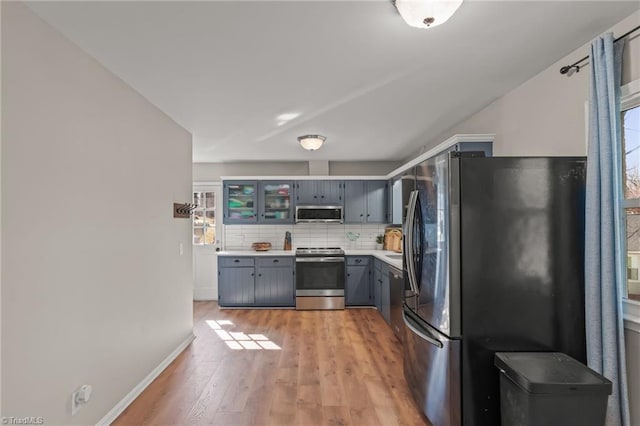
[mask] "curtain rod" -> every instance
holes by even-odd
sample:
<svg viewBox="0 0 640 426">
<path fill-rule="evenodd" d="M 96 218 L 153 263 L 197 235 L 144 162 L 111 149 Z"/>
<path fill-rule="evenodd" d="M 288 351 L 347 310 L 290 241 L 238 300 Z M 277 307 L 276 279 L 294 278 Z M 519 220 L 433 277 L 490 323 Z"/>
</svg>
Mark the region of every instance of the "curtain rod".
<svg viewBox="0 0 640 426">
<path fill-rule="evenodd" d="M 561 67 L 560 72 L 562 74 L 568 74 L 571 69 L 575 68 L 576 72 L 580 72 L 580 68 L 579 64 L 589 59 L 588 55 L 572 64 Z M 614 40 L 616 42 L 626 37 L 640 29 L 640 25 L 639 25 Z"/>
</svg>

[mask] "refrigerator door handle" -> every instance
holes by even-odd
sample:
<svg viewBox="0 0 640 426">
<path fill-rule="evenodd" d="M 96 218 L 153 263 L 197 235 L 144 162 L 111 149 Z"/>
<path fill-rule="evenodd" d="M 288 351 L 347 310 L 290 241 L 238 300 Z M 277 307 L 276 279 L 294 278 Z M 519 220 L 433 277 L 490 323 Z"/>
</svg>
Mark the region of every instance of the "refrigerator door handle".
<svg viewBox="0 0 640 426">
<path fill-rule="evenodd" d="M 412 191 L 410 195 L 407 216 L 408 219 L 407 224 L 407 228 L 405 232 L 405 253 L 410 287 L 413 294 L 418 295 L 418 287 L 416 282 L 417 278 L 415 274 L 414 256 L 413 245 L 415 217 L 417 202 L 418 191 Z"/>
<path fill-rule="evenodd" d="M 406 311 L 403 311 L 403 319 L 406 326 L 415 334 L 422 339 L 435 346 L 439 348 L 443 348 L 443 343 L 429 333 L 428 330 L 423 329 L 420 325 L 414 322 L 414 320 L 407 315 Z"/>
</svg>

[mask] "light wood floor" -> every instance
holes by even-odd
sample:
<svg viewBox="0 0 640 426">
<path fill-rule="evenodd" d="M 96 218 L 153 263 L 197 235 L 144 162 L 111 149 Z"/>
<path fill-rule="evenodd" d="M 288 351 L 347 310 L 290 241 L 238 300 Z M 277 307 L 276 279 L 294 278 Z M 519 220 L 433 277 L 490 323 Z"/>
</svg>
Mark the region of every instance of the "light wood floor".
<svg viewBox="0 0 640 426">
<path fill-rule="evenodd" d="M 197 338 L 120 416 L 113 425 L 163 424 L 168 425 L 213 424 L 220 425 L 429 425 L 413 403 L 403 376 L 401 349 L 389 327 L 375 309 L 350 309 L 342 311 L 248 310 L 220 310 L 215 302 L 194 302 L 194 327 Z"/>
</svg>

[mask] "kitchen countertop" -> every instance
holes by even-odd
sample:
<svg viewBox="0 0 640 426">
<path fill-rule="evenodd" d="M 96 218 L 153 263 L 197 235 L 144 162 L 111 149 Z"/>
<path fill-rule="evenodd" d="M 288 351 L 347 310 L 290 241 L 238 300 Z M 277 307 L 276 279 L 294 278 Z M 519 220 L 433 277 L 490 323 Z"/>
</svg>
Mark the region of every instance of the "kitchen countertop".
<svg viewBox="0 0 640 426">
<path fill-rule="evenodd" d="M 270 250 L 266 251 L 244 250 L 231 250 L 227 251 L 221 251 L 216 254 L 222 256 L 295 256 L 295 250 Z"/>
<path fill-rule="evenodd" d="M 348 249 L 344 251 L 346 256 L 373 256 L 378 259 L 383 261 L 401 271 L 402 271 L 402 258 L 397 259 L 389 258 L 388 255 L 400 255 L 402 254 L 391 251 L 370 249 L 362 250 L 354 250 Z M 221 251 L 217 253 L 220 256 L 295 256 L 295 249 L 293 250 L 273 250 L 265 251 L 243 250 L 235 250 Z"/>
</svg>

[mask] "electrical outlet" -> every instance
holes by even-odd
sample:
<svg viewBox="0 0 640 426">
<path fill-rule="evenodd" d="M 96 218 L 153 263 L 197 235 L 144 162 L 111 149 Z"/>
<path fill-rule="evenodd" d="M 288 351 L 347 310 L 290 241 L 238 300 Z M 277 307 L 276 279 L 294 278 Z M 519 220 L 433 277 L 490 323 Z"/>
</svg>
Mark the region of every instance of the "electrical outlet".
<svg viewBox="0 0 640 426">
<path fill-rule="evenodd" d="M 92 389 L 91 385 L 82 385 L 79 389 L 72 393 L 71 400 L 71 414 L 74 415 L 79 411 L 81 407 L 89 401 L 91 397 Z"/>
</svg>

